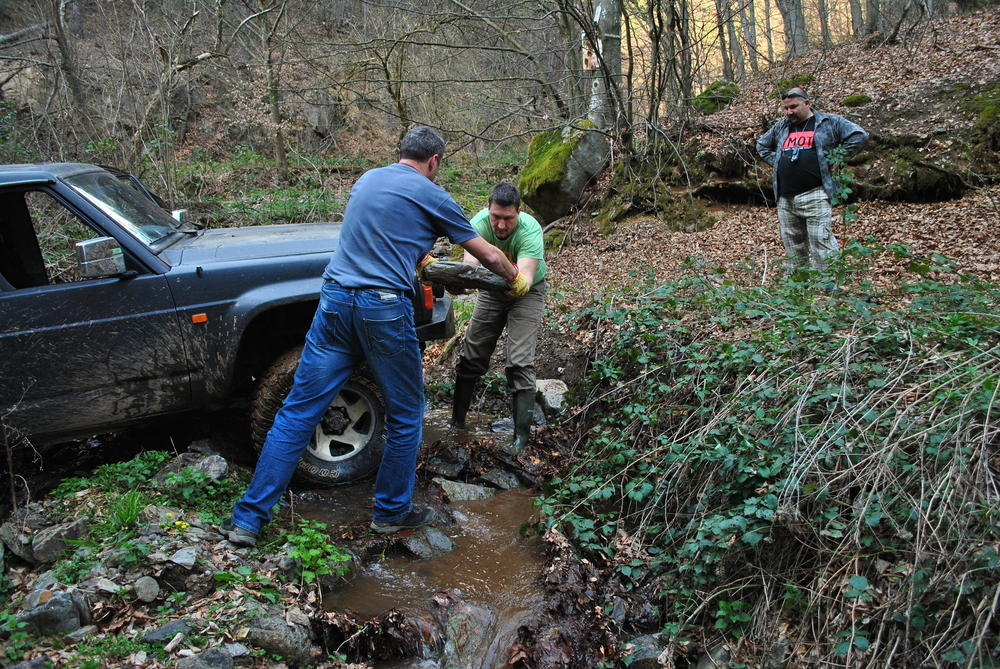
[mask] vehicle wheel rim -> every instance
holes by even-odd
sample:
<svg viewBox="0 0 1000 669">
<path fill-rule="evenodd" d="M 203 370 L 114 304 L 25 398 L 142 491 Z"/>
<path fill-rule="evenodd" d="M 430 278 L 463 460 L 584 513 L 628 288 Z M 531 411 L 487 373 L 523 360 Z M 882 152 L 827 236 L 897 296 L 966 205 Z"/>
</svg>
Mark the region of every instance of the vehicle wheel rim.
<svg viewBox="0 0 1000 669">
<path fill-rule="evenodd" d="M 349 460 L 364 450 L 375 435 L 377 423 L 373 399 L 360 391 L 345 388 L 333 401 L 315 431 L 309 446 L 310 450 L 315 457 L 323 461 L 334 462 Z"/>
</svg>

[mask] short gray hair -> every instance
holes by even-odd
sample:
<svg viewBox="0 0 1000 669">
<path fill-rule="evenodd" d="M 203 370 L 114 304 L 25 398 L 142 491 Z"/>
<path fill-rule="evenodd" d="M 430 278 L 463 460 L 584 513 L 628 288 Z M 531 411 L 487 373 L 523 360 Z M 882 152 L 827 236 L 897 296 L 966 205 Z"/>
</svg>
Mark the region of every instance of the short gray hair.
<svg viewBox="0 0 1000 669">
<path fill-rule="evenodd" d="M 435 155 L 443 156 L 445 145 L 443 140 L 436 130 L 427 126 L 419 126 L 407 132 L 400 145 L 400 158 L 415 160 L 419 162 L 425 162 Z"/>
</svg>

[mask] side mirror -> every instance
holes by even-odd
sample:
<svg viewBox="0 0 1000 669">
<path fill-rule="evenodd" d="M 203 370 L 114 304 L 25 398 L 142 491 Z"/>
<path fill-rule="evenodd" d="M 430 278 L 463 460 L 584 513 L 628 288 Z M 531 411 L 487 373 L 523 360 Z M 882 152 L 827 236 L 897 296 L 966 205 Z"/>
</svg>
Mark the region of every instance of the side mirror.
<svg viewBox="0 0 1000 669">
<path fill-rule="evenodd" d="M 172 210 L 171 214 L 174 219 L 178 222 L 183 224 L 190 221 L 189 211 L 186 209 L 180 209 L 178 210 Z"/>
<path fill-rule="evenodd" d="M 109 237 L 102 237 L 75 243 L 75 249 L 78 271 L 81 279 L 92 279 L 118 276 L 126 273 L 123 251 L 116 239 Z"/>
</svg>

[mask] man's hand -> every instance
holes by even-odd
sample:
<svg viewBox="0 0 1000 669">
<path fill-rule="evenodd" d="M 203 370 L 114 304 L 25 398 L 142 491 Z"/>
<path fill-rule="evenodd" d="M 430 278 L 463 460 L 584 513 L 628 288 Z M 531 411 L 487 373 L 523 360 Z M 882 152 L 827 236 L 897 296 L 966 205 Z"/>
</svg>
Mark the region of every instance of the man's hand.
<svg viewBox="0 0 1000 669">
<path fill-rule="evenodd" d="M 504 291 L 503 295 L 510 298 L 514 298 L 523 296 L 528 293 L 531 287 L 526 277 L 515 264 L 516 273 L 513 279 L 507 281 L 511 287 L 509 291 Z"/>
<path fill-rule="evenodd" d="M 425 276 L 424 269 L 431 264 L 438 261 L 428 253 L 417 265 L 416 272 L 419 280 L 426 285 L 430 285 L 431 283 Z"/>
</svg>

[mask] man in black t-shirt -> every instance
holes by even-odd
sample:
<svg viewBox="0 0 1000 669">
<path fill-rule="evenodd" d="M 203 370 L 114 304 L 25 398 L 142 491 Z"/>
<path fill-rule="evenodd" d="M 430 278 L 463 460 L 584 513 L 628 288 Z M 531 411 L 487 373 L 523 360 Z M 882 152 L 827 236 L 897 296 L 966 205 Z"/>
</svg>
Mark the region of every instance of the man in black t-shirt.
<svg viewBox="0 0 1000 669">
<path fill-rule="evenodd" d="M 792 267 L 808 266 L 810 259 L 814 267 L 824 271 L 829 265 L 829 257 L 840 248 L 832 231 L 832 212 L 831 201 L 836 191 L 828 160 L 828 153 L 839 146 L 845 148 L 844 162 L 858 154 L 867 143 L 868 135 L 863 128 L 838 115 L 821 113 L 812 107 L 806 91 L 795 86 L 783 95 L 781 106 L 785 116 L 757 141 L 756 148 L 761 157 L 773 166 L 773 187 L 778 204 L 779 232 Z"/>
</svg>

